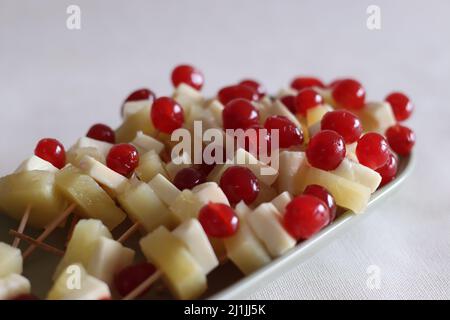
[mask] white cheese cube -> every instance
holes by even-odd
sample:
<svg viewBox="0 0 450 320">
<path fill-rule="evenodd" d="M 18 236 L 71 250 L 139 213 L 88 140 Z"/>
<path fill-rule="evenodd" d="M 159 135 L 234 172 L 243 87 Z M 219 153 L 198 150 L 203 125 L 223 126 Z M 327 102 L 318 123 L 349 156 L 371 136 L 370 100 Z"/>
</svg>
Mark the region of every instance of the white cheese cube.
<svg viewBox="0 0 450 320">
<path fill-rule="evenodd" d="M 356 155 L 356 150 L 357 142 L 354 142 L 350 144 L 346 144 L 346 157 L 355 162 L 359 163 L 359 161 Z"/>
<path fill-rule="evenodd" d="M 165 168 L 167 172 L 170 179 L 173 180 L 178 172 L 184 168 L 188 168 L 192 166 L 191 158 L 189 154 L 187 152 L 183 152 L 182 155 L 179 156 L 175 158 L 170 162 L 166 164 Z"/>
<path fill-rule="evenodd" d="M 23 267 L 23 261 L 20 249 L 11 246 L 3 242 L 0 242 L 0 278 L 1 278 L 13 273 L 21 274 Z"/>
<path fill-rule="evenodd" d="M 128 179 L 122 175 L 114 171 L 95 159 L 89 156 L 85 156 L 80 162 L 79 165 L 80 169 L 86 174 L 90 176 L 100 184 L 107 187 L 116 196 L 124 192 L 130 185 Z"/>
<path fill-rule="evenodd" d="M 298 195 L 301 191 L 297 182 L 297 175 L 303 171 L 307 165 L 306 156 L 304 152 L 294 151 L 282 151 L 279 155 L 279 174 L 278 178 L 277 183 L 278 192 L 282 192 L 286 191 L 293 195 Z"/>
<path fill-rule="evenodd" d="M 153 150 L 151 150 L 140 157 L 139 164 L 135 171 L 136 175 L 144 182 L 149 182 L 152 178 L 158 174 L 165 176 L 167 176 L 167 173 L 164 167 L 165 166 L 162 160 L 158 154 Z"/>
<path fill-rule="evenodd" d="M 345 158 L 338 167 L 330 172 L 344 178 L 349 180 L 360 184 L 370 189 L 372 193 L 376 190 L 381 182 L 381 175 L 377 172 L 365 166 L 351 160 L 347 158 Z"/>
<path fill-rule="evenodd" d="M 396 124 L 396 120 L 390 104 L 386 102 L 368 102 L 362 109 L 357 111 L 356 113 L 359 117 L 361 121 L 364 132 L 369 132 L 373 131 L 384 135 L 387 129 L 391 126 Z"/>
<path fill-rule="evenodd" d="M 147 108 L 151 107 L 152 101 L 148 100 L 139 100 L 135 101 L 129 101 L 124 103 L 123 106 L 123 117 L 126 118 L 137 113 L 145 108 Z"/>
<path fill-rule="evenodd" d="M 31 286 L 29 280 L 22 276 L 18 274 L 13 273 L 6 276 L 0 278 L 0 300 L 11 300 L 21 295 L 30 294 Z"/>
<path fill-rule="evenodd" d="M 102 141 L 97 140 L 87 137 L 81 137 L 74 146 L 71 147 L 68 152 L 71 153 L 75 153 L 77 149 L 86 148 L 94 148 L 98 150 L 100 154 L 102 154 L 106 160 L 106 158 L 110 150 L 113 146 L 113 144 Z"/>
<path fill-rule="evenodd" d="M 213 182 L 207 182 L 196 186 L 191 190 L 197 197 L 200 202 L 207 205 L 208 202 L 221 203 L 229 205 L 229 201 L 224 193 L 217 183 Z"/>
<path fill-rule="evenodd" d="M 124 268 L 132 264 L 135 255 L 135 251 L 125 247 L 120 243 L 112 239 L 104 237 L 100 237 L 92 253 L 91 259 L 86 269 L 89 274 L 105 282 L 109 285 L 112 285 L 114 276 Z"/>
<path fill-rule="evenodd" d="M 174 90 L 173 99 L 183 108 L 185 112 L 185 116 L 189 116 L 190 110 L 191 105 L 200 105 L 200 106 L 204 104 L 204 98 L 201 93 L 197 90 L 186 84 L 182 83 Z"/>
<path fill-rule="evenodd" d="M 164 176 L 158 173 L 152 180 L 148 182 L 150 186 L 159 198 L 168 206 L 172 205 L 181 192 L 178 188 L 174 185 Z"/>
<path fill-rule="evenodd" d="M 143 133 L 142 131 L 138 131 L 135 138 L 134 139 L 131 143 L 139 150 L 140 154 L 143 154 L 151 150 L 154 150 L 159 155 L 164 148 L 164 144 L 152 137 Z"/>
<path fill-rule="evenodd" d="M 290 95 L 292 95 L 296 96 L 298 93 L 298 91 L 290 87 L 285 87 L 287 88 L 281 88 L 278 92 L 276 96 L 279 98 Z"/>
<path fill-rule="evenodd" d="M 203 228 L 197 219 L 188 219 L 171 232 L 184 243 L 194 258 L 197 262 L 203 269 L 205 275 L 206 275 L 219 265 L 218 260 Z"/>
<path fill-rule="evenodd" d="M 292 201 L 292 197 L 290 193 L 286 191 L 285 191 L 272 200 L 272 203 L 280 214 L 283 216 L 285 212 L 286 206 Z"/>
<path fill-rule="evenodd" d="M 257 207 L 252 213 L 247 216 L 247 220 L 251 228 L 258 238 L 265 246 L 271 256 L 275 258 L 282 255 L 290 249 L 294 247 L 296 243 L 295 239 L 291 237 L 287 231 L 284 228 L 280 220 L 280 215 L 277 209 L 270 203 L 264 203 Z"/>
<path fill-rule="evenodd" d="M 57 172 L 59 170 L 49 162 L 35 155 L 32 155 L 32 156 L 22 162 L 20 166 L 15 170 L 16 173 L 24 171 L 30 171 L 37 170 L 53 172 Z"/>
<path fill-rule="evenodd" d="M 224 106 L 219 100 L 215 99 L 213 99 L 208 105 L 205 109 L 210 110 L 218 126 L 222 127 L 223 125 L 223 121 L 222 114 L 224 107 Z"/>
</svg>

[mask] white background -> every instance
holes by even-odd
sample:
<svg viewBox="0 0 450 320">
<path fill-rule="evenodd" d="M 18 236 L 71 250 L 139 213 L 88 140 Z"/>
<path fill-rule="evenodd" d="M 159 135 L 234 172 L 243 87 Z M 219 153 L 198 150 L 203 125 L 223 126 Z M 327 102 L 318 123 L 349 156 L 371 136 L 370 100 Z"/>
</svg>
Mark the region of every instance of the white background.
<svg viewBox="0 0 450 320">
<path fill-rule="evenodd" d="M 416 148 L 417 164 L 412 176 L 397 194 L 378 207 L 377 212 L 305 263 L 254 293 L 251 298 L 293 298 L 297 299 L 342 298 L 450 298 L 450 41 L 450 1 L 263 1 L 93 1 L 34 1 L 0 0 L 0 175 L 10 173 L 20 161 L 32 153 L 36 141 L 43 137 L 56 137 L 69 146 L 96 121 L 116 126 L 120 123 L 119 106 L 126 95 L 135 88 L 148 86 L 162 96 L 171 92 L 169 77 L 171 69 L 178 63 L 189 62 L 201 68 L 206 76 L 205 92 L 212 95 L 221 87 L 248 76 L 260 79 L 273 92 L 286 85 L 296 74 L 317 75 L 328 81 L 336 77 L 349 75 L 360 79 L 366 86 L 369 99 L 382 99 L 391 90 L 402 90 L 409 94 L 417 106 L 413 119 L 407 124 L 415 129 L 418 139 Z M 66 27 L 66 9 L 69 4 L 78 4 L 82 11 L 82 30 L 70 32 Z M 382 30 L 370 32 L 366 27 L 366 9 L 369 4 L 380 5 L 382 12 Z M 367 268 L 371 265 L 380 266 L 382 279 L 380 289 L 372 290 L 366 286 Z"/>
</svg>

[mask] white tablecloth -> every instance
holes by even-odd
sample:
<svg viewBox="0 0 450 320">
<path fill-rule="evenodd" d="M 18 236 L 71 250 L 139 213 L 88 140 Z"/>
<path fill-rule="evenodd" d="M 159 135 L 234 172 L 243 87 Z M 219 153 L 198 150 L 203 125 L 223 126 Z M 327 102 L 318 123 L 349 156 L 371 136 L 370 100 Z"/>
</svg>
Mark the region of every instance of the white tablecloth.
<svg viewBox="0 0 450 320">
<path fill-rule="evenodd" d="M 381 31 L 369 31 L 366 27 L 368 1 L 229 1 L 97 1 L 89 0 L 67 1 L 28 1 L 0 0 L 0 174 L 12 172 L 20 161 L 31 154 L 37 140 L 42 137 L 57 137 L 67 145 L 71 144 L 95 122 L 103 122 L 115 126 L 119 125 L 119 107 L 123 98 L 133 89 L 147 85 L 161 95 L 170 93 L 169 73 L 179 62 L 189 62 L 201 68 L 206 76 L 205 92 L 212 94 L 220 87 L 249 76 L 262 80 L 273 93 L 297 74 L 317 75 L 328 81 L 336 77 L 349 75 L 360 79 L 366 86 L 369 99 L 381 99 L 392 89 L 407 91 L 417 106 L 413 119 L 407 123 L 417 132 L 417 164 L 412 176 L 396 195 L 390 198 L 373 215 L 328 246 L 307 262 L 254 293 L 250 298 L 284 299 L 365 298 L 450 298 L 450 86 L 449 1 L 374 1 L 381 9 Z M 66 7 L 75 3 L 81 7 L 81 30 L 67 30 L 66 25 Z M 381 281 L 378 289 L 367 286 L 368 268 L 373 265 L 380 271 Z"/>
</svg>

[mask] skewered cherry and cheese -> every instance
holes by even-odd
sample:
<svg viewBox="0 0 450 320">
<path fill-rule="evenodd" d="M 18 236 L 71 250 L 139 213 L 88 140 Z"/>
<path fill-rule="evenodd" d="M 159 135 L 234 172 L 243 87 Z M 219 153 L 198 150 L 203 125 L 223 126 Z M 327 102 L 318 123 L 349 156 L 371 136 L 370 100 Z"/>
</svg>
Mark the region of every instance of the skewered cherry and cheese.
<svg viewBox="0 0 450 320">
<path fill-rule="evenodd" d="M 5 176 L 0 179 L 0 210 L 4 213 L 15 219 L 20 220 L 29 205 L 32 208 L 28 223 L 31 227 L 42 228 L 46 226 L 58 216 L 64 209 L 67 203 L 58 191 L 55 185 L 55 174 L 47 171 L 25 171 Z"/>
<path fill-rule="evenodd" d="M 144 100 L 128 101 L 124 103 L 122 108 L 123 116 L 126 119 L 140 112 L 141 110 L 146 109 L 150 109 L 154 99 L 150 100 L 146 99 Z"/>
<path fill-rule="evenodd" d="M 380 184 L 381 180 L 380 174 L 370 168 L 353 161 L 347 158 L 344 158 L 339 166 L 335 169 L 330 172 L 339 176 L 360 184 L 364 186 L 369 188 L 372 194 L 377 189 Z"/>
<path fill-rule="evenodd" d="M 140 156 L 139 166 L 134 170 L 139 179 L 145 182 L 149 182 L 154 177 L 159 174 L 163 175 L 163 176 L 167 177 L 168 175 L 165 168 L 165 165 L 158 154 L 153 150 L 152 150 Z"/>
<path fill-rule="evenodd" d="M 288 192 L 286 191 L 281 193 L 277 196 L 271 201 L 273 205 L 281 216 L 284 214 L 286 207 L 292 200 L 292 195 Z"/>
<path fill-rule="evenodd" d="M 154 150 L 159 155 L 164 148 L 164 144 L 152 137 L 143 133 L 142 131 L 138 131 L 135 138 L 134 139 L 131 143 L 132 144 L 137 148 L 140 154 L 143 154 L 149 151 Z"/>
<path fill-rule="evenodd" d="M 11 246 L 3 242 L 0 242 L 0 279 L 13 273 L 17 274 L 21 274 L 23 269 L 23 262 L 22 255 L 20 249 Z"/>
<path fill-rule="evenodd" d="M 17 297 L 24 295 L 30 294 L 31 285 L 28 279 L 21 275 L 16 273 L 12 273 L 7 275 L 0 278 L 0 300 L 11 300 Z"/>
<path fill-rule="evenodd" d="M 59 169 L 49 162 L 35 155 L 32 155 L 32 156 L 22 162 L 20 166 L 15 170 L 16 173 L 26 171 L 32 171 L 36 170 L 53 172 L 53 173 L 58 171 Z"/>
<path fill-rule="evenodd" d="M 162 174 L 156 174 L 148 183 L 149 185 L 157 195 L 160 199 L 162 201 L 168 206 L 172 205 L 176 198 L 180 195 L 181 191 L 173 184 Z"/>
<path fill-rule="evenodd" d="M 104 300 L 112 298 L 108 285 L 104 282 L 88 274 L 85 269 L 81 264 L 72 264 L 67 266 L 67 268 L 63 269 L 60 275 L 49 292 L 47 298 L 49 300 Z M 77 280 L 73 280 L 75 276 Z"/>
<path fill-rule="evenodd" d="M 137 132 L 142 131 L 145 135 L 156 136 L 156 130 L 153 124 L 149 119 L 150 110 L 152 109 L 152 105 L 150 103 L 138 111 L 132 114 L 127 117 L 119 128 L 115 130 L 116 140 L 117 143 L 128 143 L 132 141 L 136 136 Z"/>
</svg>

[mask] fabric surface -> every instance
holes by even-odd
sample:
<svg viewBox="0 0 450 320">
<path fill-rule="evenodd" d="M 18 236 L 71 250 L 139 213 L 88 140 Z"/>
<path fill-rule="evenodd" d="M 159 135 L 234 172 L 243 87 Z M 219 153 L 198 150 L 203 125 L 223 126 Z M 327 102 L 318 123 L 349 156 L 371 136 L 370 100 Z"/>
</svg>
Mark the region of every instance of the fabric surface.
<svg viewBox="0 0 450 320">
<path fill-rule="evenodd" d="M 271 92 L 275 92 L 297 74 L 321 76 L 326 82 L 340 76 L 351 76 L 361 80 L 367 89 L 369 100 L 381 100 L 390 90 L 402 90 L 409 94 L 416 104 L 414 116 L 408 123 L 417 133 L 416 166 L 412 175 L 398 192 L 377 208 L 375 213 L 340 237 L 308 261 L 255 292 L 248 298 L 289 299 L 388 299 L 437 299 L 450 298 L 450 171 L 448 161 L 450 157 L 450 43 L 448 39 L 450 2 L 445 0 L 415 1 L 256 1 L 107 1 L 77 0 L 81 10 L 81 30 L 68 30 L 66 8 L 75 1 L 28 1 L 0 0 L 0 174 L 7 174 L 32 153 L 36 141 L 42 137 L 56 137 L 69 146 L 94 123 L 103 122 L 115 126 L 120 124 L 119 106 L 126 95 L 134 89 L 147 85 L 160 95 L 169 94 L 171 89 L 169 78 L 171 69 L 180 62 L 189 62 L 202 69 L 206 77 L 205 93 L 213 94 L 221 87 L 246 77 L 261 79 Z M 373 3 L 381 8 L 381 30 L 372 31 L 366 27 L 367 7 Z M 372 283 L 375 269 L 380 281 Z"/>
</svg>

